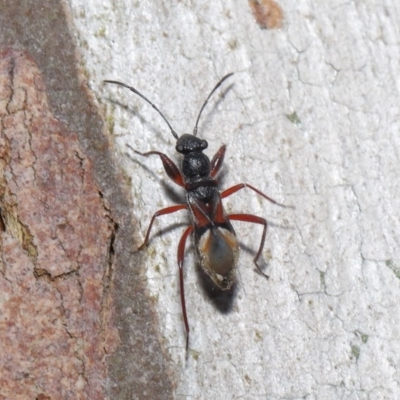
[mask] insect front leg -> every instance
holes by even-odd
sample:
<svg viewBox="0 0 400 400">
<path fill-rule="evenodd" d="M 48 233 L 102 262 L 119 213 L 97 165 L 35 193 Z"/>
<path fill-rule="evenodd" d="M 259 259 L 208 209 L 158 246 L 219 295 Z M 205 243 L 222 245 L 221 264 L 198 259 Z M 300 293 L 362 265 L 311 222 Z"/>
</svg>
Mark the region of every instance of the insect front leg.
<svg viewBox="0 0 400 400">
<path fill-rule="evenodd" d="M 193 226 L 189 226 L 184 232 L 180 240 L 178 247 L 177 257 L 179 269 L 180 289 L 182 312 L 185 326 L 186 334 L 186 350 L 188 350 L 189 338 L 189 331 L 190 331 L 187 314 L 186 309 L 185 297 L 184 288 L 184 281 L 183 270 L 184 256 L 186 241 L 188 237 L 192 232 L 194 228 Z"/>
<path fill-rule="evenodd" d="M 220 147 L 220 148 L 214 156 L 211 161 L 211 171 L 210 175 L 214 178 L 218 173 L 222 165 L 224 158 L 226 150 L 226 145 L 224 145 Z"/>
<path fill-rule="evenodd" d="M 156 218 L 160 216 L 173 213 L 179 211 L 179 210 L 188 209 L 188 205 L 184 204 L 180 204 L 180 205 L 171 206 L 160 210 L 158 211 L 153 215 L 146 234 L 145 239 L 142 245 L 139 247 L 137 251 L 138 251 L 144 248 L 147 244 L 149 240 L 150 233 L 155 219 Z"/>
<path fill-rule="evenodd" d="M 164 167 L 165 172 L 166 172 L 170 179 L 174 181 L 178 186 L 184 187 L 184 181 L 181 173 L 176 165 L 168 156 L 163 153 L 156 151 L 152 151 L 144 153 L 138 152 L 140 151 L 135 150 L 130 146 L 129 146 L 134 152 L 142 156 L 157 155 L 160 157 Z"/>
<path fill-rule="evenodd" d="M 254 263 L 259 272 L 269 280 L 269 276 L 264 273 L 259 266 L 257 262 L 262 252 L 264 246 L 266 234 L 267 232 L 267 223 L 266 219 L 250 214 L 232 214 L 227 216 L 229 220 L 233 220 L 245 222 L 255 223 L 263 225 L 263 231 L 261 240 L 258 252 L 257 253 L 253 260 Z"/>
</svg>

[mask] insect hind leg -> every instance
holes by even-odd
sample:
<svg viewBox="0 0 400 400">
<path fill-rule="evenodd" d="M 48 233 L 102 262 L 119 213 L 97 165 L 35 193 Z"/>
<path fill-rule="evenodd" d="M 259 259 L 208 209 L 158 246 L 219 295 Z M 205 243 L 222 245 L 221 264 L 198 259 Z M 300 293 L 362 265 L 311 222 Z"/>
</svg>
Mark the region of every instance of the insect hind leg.
<svg viewBox="0 0 400 400">
<path fill-rule="evenodd" d="M 255 223 L 263 225 L 263 231 L 261 240 L 259 248 L 257 253 L 253 260 L 254 263 L 259 273 L 268 279 L 269 279 L 269 276 L 263 272 L 257 262 L 261 254 L 264 247 L 267 230 L 268 223 L 267 223 L 266 219 L 250 214 L 231 214 L 227 216 L 229 220 L 233 220 L 245 222 Z"/>
<path fill-rule="evenodd" d="M 184 322 L 186 333 L 186 351 L 188 350 L 189 340 L 189 333 L 190 329 L 186 310 L 186 306 L 184 288 L 184 281 L 183 270 L 184 256 L 186 241 L 188 237 L 192 232 L 194 228 L 193 226 L 189 226 L 183 233 L 178 246 L 177 258 L 178 262 L 179 269 L 180 289 L 182 311 Z"/>
</svg>

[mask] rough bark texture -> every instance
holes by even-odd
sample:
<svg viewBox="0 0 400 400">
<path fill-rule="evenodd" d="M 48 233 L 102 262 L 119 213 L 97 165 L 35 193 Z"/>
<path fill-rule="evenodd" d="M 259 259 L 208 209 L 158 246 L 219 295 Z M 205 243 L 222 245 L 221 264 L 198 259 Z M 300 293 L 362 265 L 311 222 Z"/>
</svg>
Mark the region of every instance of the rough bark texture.
<svg viewBox="0 0 400 400">
<path fill-rule="evenodd" d="M 0 358 L 3 364 L 0 379 L 1 395 L 10 398 L 34 398 L 42 394 L 54 398 L 99 398 L 104 391 L 103 382 L 106 368 L 104 357 L 115 345 L 116 335 L 109 327 L 108 297 L 108 292 L 103 290 L 109 279 L 109 247 L 113 230 L 109 215 L 93 178 L 93 166 L 82 150 L 76 134 L 66 131 L 50 112 L 42 78 L 33 60 L 21 51 L 10 50 L 0 53 L 0 89 L 1 145 L 0 206 L 3 223 L 0 288 L 2 298 L 0 320 Z"/>
<path fill-rule="evenodd" d="M 79 62 L 63 5 L 58 1 L 39 3 L 32 1 L 17 2 L 1 0 L 0 5 L 0 42 L 2 46 L 1 105 L 1 225 L 2 229 L 0 312 L 0 398 L 80 398 L 95 399 L 106 398 L 106 388 L 114 398 L 168 398 L 173 385 L 155 327 L 155 316 L 142 279 L 143 264 L 133 256 L 133 228 L 130 215 L 132 207 L 123 188 L 126 180 L 115 166 L 112 152 L 93 98 L 84 83 L 83 73 L 76 67 Z"/>
</svg>

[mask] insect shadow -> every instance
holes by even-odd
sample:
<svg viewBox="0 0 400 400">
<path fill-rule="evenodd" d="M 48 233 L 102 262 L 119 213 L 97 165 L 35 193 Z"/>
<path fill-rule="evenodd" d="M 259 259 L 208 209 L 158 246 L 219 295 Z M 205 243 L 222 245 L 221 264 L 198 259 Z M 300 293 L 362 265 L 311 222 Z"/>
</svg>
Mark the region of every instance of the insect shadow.
<svg viewBox="0 0 400 400">
<path fill-rule="evenodd" d="M 221 290 L 205 272 L 202 268 L 200 263 L 196 261 L 196 275 L 203 293 L 210 301 L 217 310 L 223 314 L 228 314 L 232 311 L 235 297 L 237 293 L 237 282 L 235 281 L 229 289 L 225 290 Z"/>
</svg>

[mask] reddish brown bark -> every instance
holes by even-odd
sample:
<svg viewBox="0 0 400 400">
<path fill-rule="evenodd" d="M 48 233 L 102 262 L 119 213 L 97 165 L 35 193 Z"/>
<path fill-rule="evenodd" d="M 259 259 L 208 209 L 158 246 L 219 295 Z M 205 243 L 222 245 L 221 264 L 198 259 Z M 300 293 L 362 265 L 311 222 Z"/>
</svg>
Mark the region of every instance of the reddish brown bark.
<svg viewBox="0 0 400 400">
<path fill-rule="evenodd" d="M 14 399 L 21 398 L 102 398 L 105 390 L 103 383 L 106 372 L 105 355 L 115 347 L 117 334 L 109 325 L 108 308 L 104 306 L 109 300 L 103 284 L 108 269 L 109 247 L 113 229 L 109 216 L 93 177 L 92 164 L 82 151 L 75 133 L 66 131 L 50 111 L 42 78 L 34 62 L 22 51 L 8 50 L 0 55 L 0 203 L 3 231 L 0 236 L 1 253 L 0 266 L 0 357 L 1 369 L 0 380 L 1 396 Z"/>
</svg>

